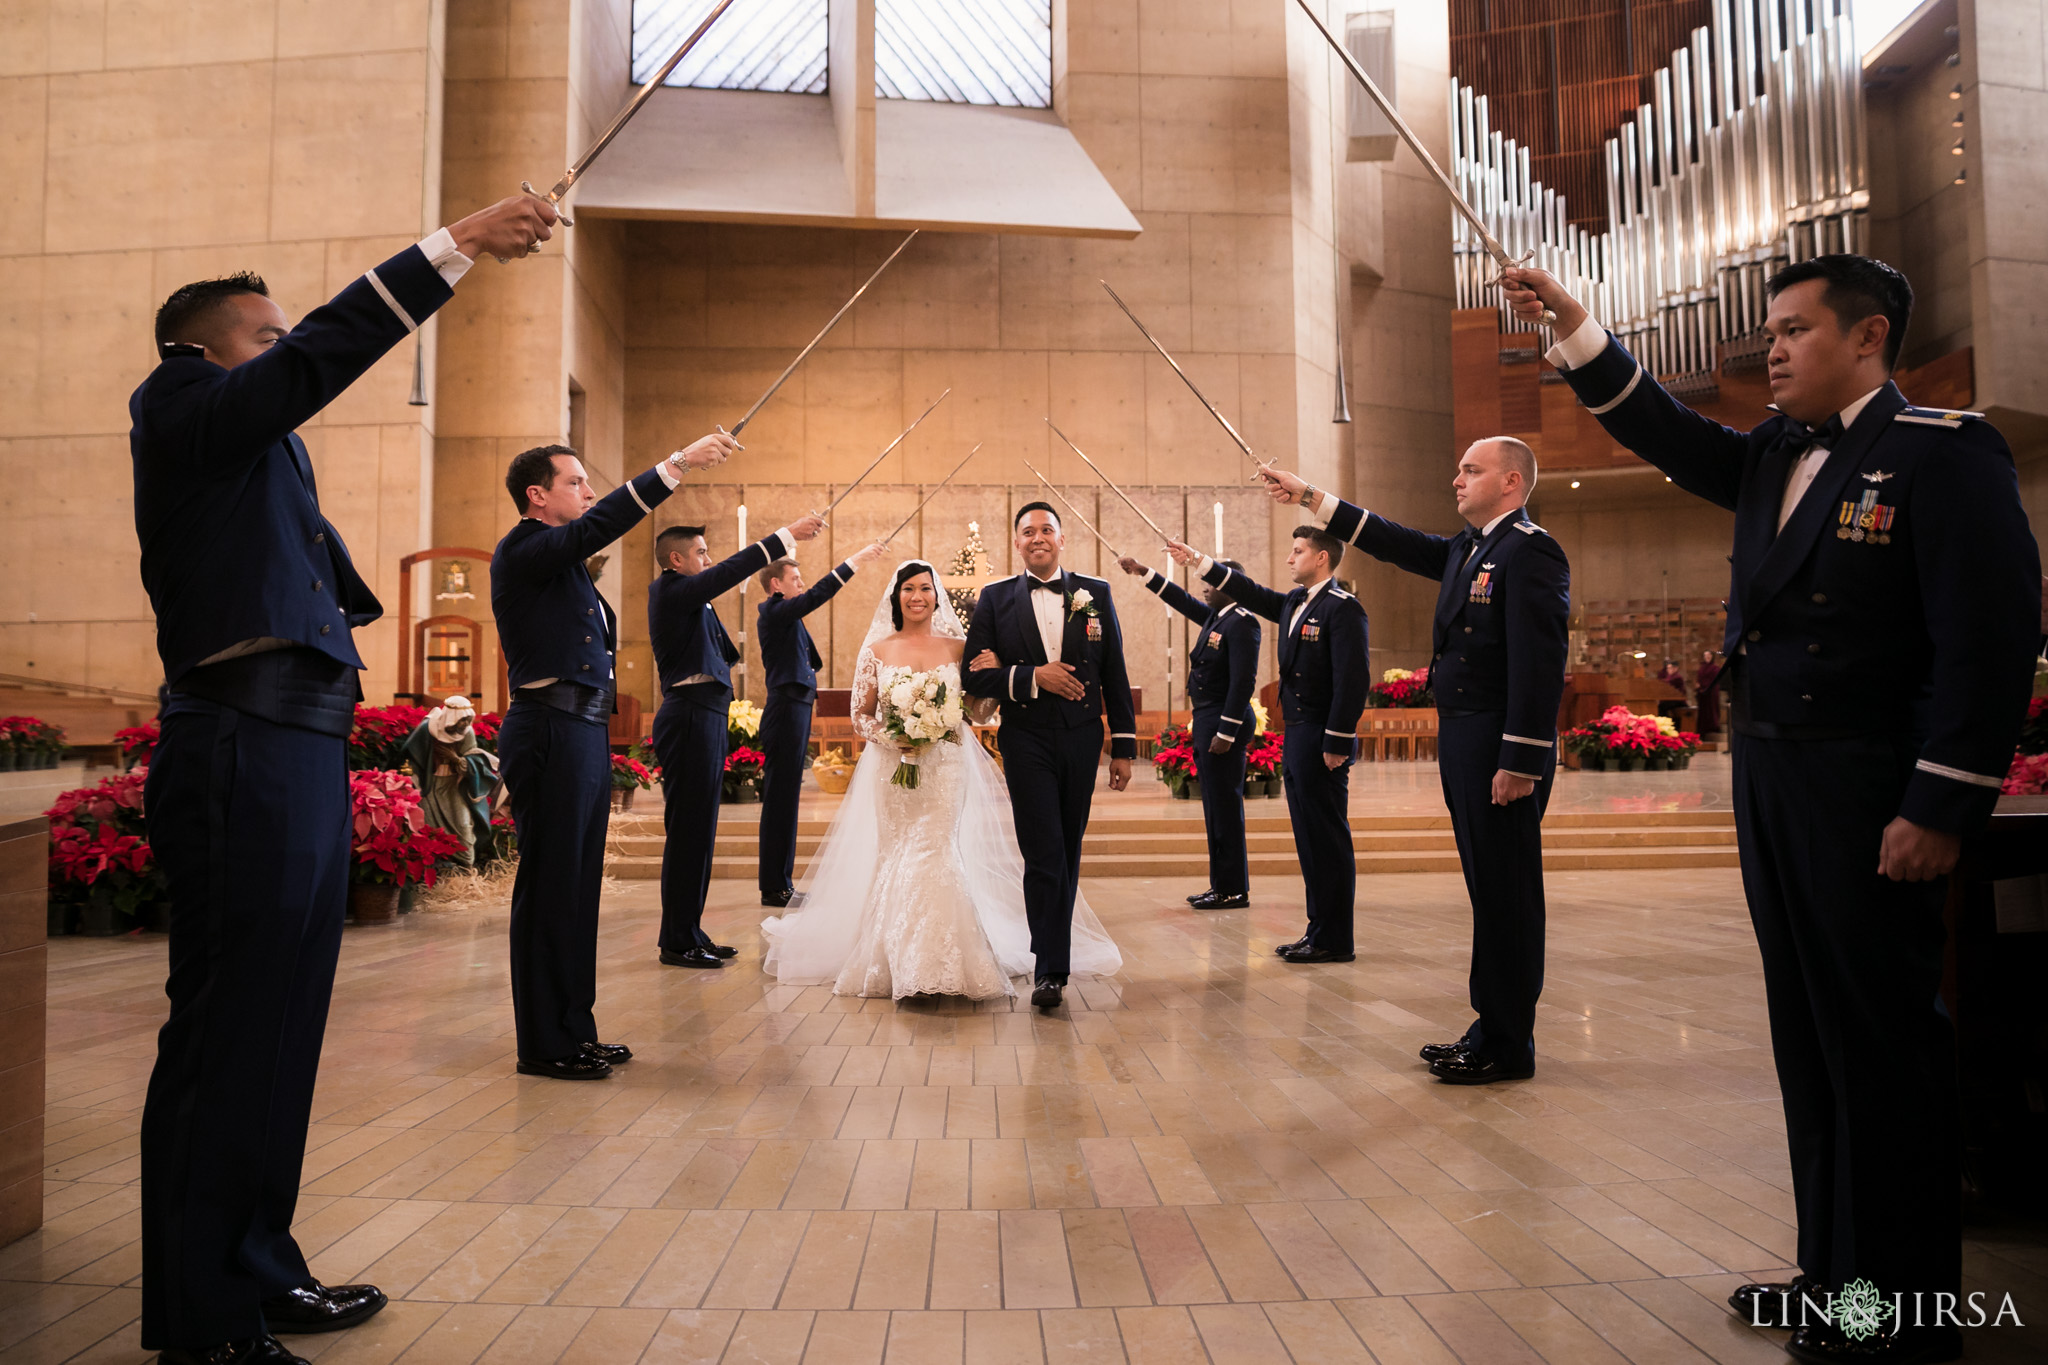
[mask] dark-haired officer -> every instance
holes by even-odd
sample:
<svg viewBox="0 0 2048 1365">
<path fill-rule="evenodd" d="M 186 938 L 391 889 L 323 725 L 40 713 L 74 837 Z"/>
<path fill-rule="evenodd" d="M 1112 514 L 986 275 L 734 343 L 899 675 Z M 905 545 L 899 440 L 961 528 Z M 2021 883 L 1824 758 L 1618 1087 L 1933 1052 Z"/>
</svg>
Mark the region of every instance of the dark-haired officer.
<svg viewBox="0 0 2048 1365">
<path fill-rule="evenodd" d="M 662 915 L 658 954 L 663 965 L 716 969 L 737 950 L 713 942 L 700 925 L 713 867 L 732 693 L 730 668 L 741 656 L 709 603 L 753 574 L 794 555 L 797 543 L 813 539 L 824 522 L 809 514 L 714 565 L 706 547 L 703 526 L 670 525 L 657 536 L 655 550 L 660 572 L 649 588 L 648 620 L 663 698 L 652 726 L 652 738 L 662 770 L 665 838 L 661 883 Z"/>
<path fill-rule="evenodd" d="M 512 458 L 505 485 L 522 518 L 499 543 L 491 563 L 492 605 L 515 697 L 499 732 L 499 755 L 521 853 L 511 899 L 510 960 L 519 1073 L 561 1079 L 601 1079 L 633 1055 L 624 1044 L 600 1042 L 595 1020 L 597 933 L 611 790 L 609 720 L 615 709 L 616 618 L 585 567 L 590 556 L 619 539 L 671 493 L 684 471 L 718 465 L 737 447 L 723 432 L 708 435 L 597 499 L 575 450 L 558 444 L 532 448 Z"/>
<path fill-rule="evenodd" d="M 1201 628 L 1188 658 L 1187 691 L 1192 710 L 1190 735 L 1203 807 L 1210 882 L 1205 890 L 1186 899 L 1197 910 L 1239 909 L 1248 907 L 1248 866 L 1243 788 L 1249 744 L 1257 728 L 1251 705 L 1262 633 L 1258 620 L 1220 588 L 1208 585 L 1200 601 L 1166 576 L 1126 555 L 1118 563 L 1126 573 L 1144 578 L 1144 587 Z M 1216 562 L 1241 577 L 1242 564 L 1228 559 Z"/>
<path fill-rule="evenodd" d="M 185 285 L 171 294 L 154 320 L 160 363 L 130 397 L 134 516 L 164 675 L 161 734 L 146 780 L 150 846 L 168 878 L 172 906 L 165 1022 L 141 1122 L 142 1344 L 171 1364 L 282 1365 L 298 1359 L 270 1335 L 344 1329 L 378 1312 L 386 1297 L 372 1286 L 319 1286 L 291 1233 L 314 1087 L 342 931 L 352 832 L 345 748 L 363 664 L 351 634 L 382 610 L 320 506 L 309 451 L 296 432 L 452 297 L 453 286 L 478 256 L 522 257 L 552 235 L 553 210 L 533 196 L 515 196 L 444 229 L 367 271 L 293 327 L 260 278 L 247 273 Z"/>
<path fill-rule="evenodd" d="M 1377 557 L 1438 584 L 1430 678 L 1441 720 L 1438 767 L 1473 911 L 1473 948 L 1468 991 L 1477 1018 L 1460 1039 L 1421 1049 L 1434 1075 L 1449 1083 L 1476 1084 L 1533 1076 L 1535 1015 L 1544 972 L 1545 922 L 1541 826 L 1555 771 L 1555 730 L 1568 652 L 1569 566 L 1561 547 L 1525 513 L 1537 473 L 1535 453 L 1514 437 L 1476 441 L 1460 456 L 1452 485 L 1466 528 L 1450 538 L 1413 530 L 1336 498 L 1287 472 L 1264 471 L 1275 500 L 1300 504 L 1335 535 Z"/>
<path fill-rule="evenodd" d="M 1176 541 L 1167 550 L 1178 563 L 1197 566 L 1204 581 L 1283 629 L 1278 651 L 1283 717 L 1283 784 L 1305 882 L 1308 924 L 1302 939 L 1274 949 L 1286 961 L 1305 964 L 1353 961 L 1356 858 L 1348 816 L 1348 776 L 1357 751 L 1356 731 L 1370 688 L 1368 621 L 1361 603 L 1333 581 L 1344 544 L 1319 526 L 1296 526 L 1287 563 L 1296 586 L 1284 596 Z"/>
<path fill-rule="evenodd" d="M 1910 315 L 1912 291 L 1898 271 L 1866 257 L 1829 254 L 1788 267 L 1768 281 L 1769 382 L 1780 415 L 1743 434 L 1683 408 L 1546 272 L 1509 269 L 1508 298 L 1524 318 L 1556 312 L 1553 364 L 1615 439 L 1736 519 L 1726 647 L 1732 678 L 1736 817 L 1744 885 L 1761 953 L 1799 1217 L 1797 1282 L 1739 1288 L 1730 1303 L 1746 1320 L 1774 1326 L 1780 1305 L 1866 1283 L 1908 1310 L 1882 1337 L 1855 1342 L 1824 1322 L 1800 1323 L 1787 1348 L 1802 1361 L 1936 1361 L 1961 1355 L 1960 1332 L 1926 1312 L 1938 1294 L 1957 1295 L 1960 1276 L 1958 1102 L 1951 1023 L 1940 1003 L 1945 885 L 1964 836 L 1984 824 L 2000 792 L 2030 692 L 2039 613 L 2039 561 L 2006 443 L 1979 414 L 1910 406 L 1890 380 Z"/>
<path fill-rule="evenodd" d="M 766 695 L 756 742 L 765 758 L 759 834 L 758 887 L 763 905 L 782 909 L 792 902 L 799 801 L 817 688 L 817 672 L 823 664 L 804 619 L 831 600 L 862 565 L 880 558 L 886 548 L 878 541 L 860 550 L 808 589 L 795 558 L 779 558 L 759 572 L 764 599 L 757 608 L 756 632 Z"/>
</svg>

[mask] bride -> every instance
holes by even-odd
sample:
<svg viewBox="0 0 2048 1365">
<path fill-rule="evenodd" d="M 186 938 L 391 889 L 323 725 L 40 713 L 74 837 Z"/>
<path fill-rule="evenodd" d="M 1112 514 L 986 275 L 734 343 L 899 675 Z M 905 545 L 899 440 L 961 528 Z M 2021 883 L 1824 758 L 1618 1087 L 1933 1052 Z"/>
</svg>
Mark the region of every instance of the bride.
<svg viewBox="0 0 2048 1365">
<path fill-rule="evenodd" d="M 899 999 L 922 994 L 991 998 L 1016 994 L 1010 978 L 1031 975 L 1033 963 L 1022 890 L 1023 866 L 1007 796 L 999 773 L 963 717 L 951 742 L 933 742 L 916 752 L 917 785 L 906 786 L 890 781 L 905 753 L 887 731 L 881 701 L 892 685 L 913 673 L 934 673 L 957 696 L 966 633 L 950 600 L 940 592 L 932 564 L 912 559 L 899 566 L 859 652 L 853 696 L 854 727 L 867 745 L 807 880 L 801 911 L 763 921 L 767 969 L 785 984 L 830 984 L 835 994 Z M 1083 897 L 1074 909 L 1073 972 L 1111 976 L 1121 968 L 1120 955 Z"/>
</svg>

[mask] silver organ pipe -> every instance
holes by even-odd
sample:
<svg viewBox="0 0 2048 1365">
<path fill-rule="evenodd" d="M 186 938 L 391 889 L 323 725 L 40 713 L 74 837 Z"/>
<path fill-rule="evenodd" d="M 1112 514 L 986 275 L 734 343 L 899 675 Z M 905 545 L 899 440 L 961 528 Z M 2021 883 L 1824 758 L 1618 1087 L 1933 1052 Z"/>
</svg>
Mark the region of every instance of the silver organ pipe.
<svg viewBox="0 0 2048 1365">
<path fill-rule="evenodd" d="M 1764 281 L 1776 268 L 1820 253 L 1863 250 L 1867 244 L 1867 137 L 1851 0 L 1713 0 L 1708 26 L 1697 29 L 1649 83 L 1652 95 L 1601 149 L 1607 201 L 1604 230 L 1589 232 L 1574 225 L 1563 197 L 1533 177 L 1531 152 L 1493 127 L 1487 98 L 1453 79 L 1450 99 L 1454 177 L 1496 235 L 1516 256 L 1529 251 L 1681 394 L 1711 394 L 1719 373 L 1761 367 L 1768 348 L 1760 332 L 1765 314 Z M 1476 233 L 1453 214 L 1454 266 L 1459 307 L 1497 307 L 1504 332 L 1531 332 L 1486 285 L 1492 271 Z"/>
</svg>

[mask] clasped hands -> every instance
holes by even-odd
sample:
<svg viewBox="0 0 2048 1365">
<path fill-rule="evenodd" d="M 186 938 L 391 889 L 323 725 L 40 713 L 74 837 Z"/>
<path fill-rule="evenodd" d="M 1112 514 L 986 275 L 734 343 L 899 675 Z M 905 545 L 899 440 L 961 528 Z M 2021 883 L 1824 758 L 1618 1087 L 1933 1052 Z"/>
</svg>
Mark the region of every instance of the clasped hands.
<svg viewBox="0 0 2048 1365">
<path fill-rule="evenodd" d="M 1072 665 L 1062 662 L 1035 666 L 1033 676 L 1040 690 L 1068 700 L 1080 700 L 1086 696 L 1086 687 L 1076 676 Z M 1109 786 L 1112 791 L 1124 791 L 1128 786 L 1132 771 L 1132 760 L 1125 758 L 1112 758 L 1110 762 Z M 967 665 L 971 671 L 984 671 L 999 668 L 1003 666 L 993 651 L 984 649 Z"/>
</svg>

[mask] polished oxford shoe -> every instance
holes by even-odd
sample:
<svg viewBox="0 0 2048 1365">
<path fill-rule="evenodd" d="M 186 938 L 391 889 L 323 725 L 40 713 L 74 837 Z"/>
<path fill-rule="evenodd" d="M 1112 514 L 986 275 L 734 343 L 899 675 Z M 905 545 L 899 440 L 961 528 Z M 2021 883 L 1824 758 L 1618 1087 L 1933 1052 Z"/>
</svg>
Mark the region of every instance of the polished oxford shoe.
<svg viewBox="0 0 2048 1365">
<path fill-rule="evenodd" d="M 719 959 L 731 959 L 737 955 L 738 949 L 732 946 L 713 944 L 708 946 L 704 949 Z M 803 898 L 800 892 L 792 896 L 791 905 L 801 906 Z"/>
<path fill-rule="evenodd" d="M 1534 1075 L 1533 1061 L 1517 1068 L 1474 1053 L 1462 1051 L 1453 1056 L 1432 1062 L 1430 1067 L 1431 1073 L 1444 1082 L 1452 1084 L 1484 1084 L 1508 1080 L 1528 1079 Z"/>
<path fill-rule="evenodd" d="M 1807 1321 L 1820 1319 L 1817 1310 L 1826 1310 L 1828 1303 L 1826 1287 L 1802 1273 L 1789 1282 L 1760 1282 L 1743 1284 L 1733 1291 L 1727 1301 L 1732 1312 L 1746 1325 L 1762 1328 L 1797 1328 Z M 1802 1297 L 1811 1299 L 1816 1308 L 1802 1310 Z"/>
<path fill-rule="evenodd" d="M 612 1066 L 632 1061 L 633 1054 L 630 1048 L 623 1044 L 598 1042 L 582 1044 L 582 1052 L 585 1057 L 598 1059 Z"/>
<path fill-rule="evenodd" d="M 1811 1365 L 1935 1365 L 1963 1358 L 1961 1330 L 1952 1326 L 1926 1327 L 1908 1326 L 1895 1332 L 1879 1332 L 1859 1341 L 1832 1325 L 1824 1322 L 1800 1327 L 1785 1344 L 1785 1349 L 1795 1359 Z"/>
<path fill-rule="evenodd" d="M 314 1334 L 347 1329 L 367 1320 L 385 1307 L 388 1301 L 384 1293 L 373 1285 L 324 1286 L 316 1282 L 264 1300 L 261 1305 L 266 1325 L 273 1334 Z"/>
<path fill-rule="evenodd" d="M 792 889 L 785 889 L 779 892 L 762 892 L 760 898 L 760 902 L 764 907 L 777 908 L 786 908 L 791 904 L 795 893 Z"/>
<path fill-rule="evenodd" d="M 1339 953 L 1305 944 L 1288 948 L 1279 954 L 1285 961 L 1298 964 L 1347 963 L 1355 960 L 1355 953 Z"/>
<path fill-rule="evenodd" d="M 1248 908 L 1249 902 L 1247 893 L 1228 894 L 1211 891 L 1201 897 L 1190 901 L 1191 906 L 1198 910 L 1226 910 Z"/>
<path fill-rule="evenodd" d="M 518 1074 L 568 1080 L 588 1080 L 605 1078 L 613 1074 L 610 1064 L 601 1058 L 583 1051 L 573 1056 L 552 1060 L 531 1062 L 520 1060 L 516 1067 Z"/>
<path fill-rule="evenodd" d="M 686 950 L 660 949 L 659 961 L 664 965 L 692 968 L 721 968 L 724 960 L 711 949 L 700 947 L 694 947 Z"/>
<path fill-rule="evenodd" d="M 1424 1044 L 1419 1052 L 1420 1059 L 1432 1063 L 1458 1056 L 1467 1052 L 1470 1046 L 1467 1039 L 1462 1038 L 1453 1042 Z"/>
<path fill-rule="evenodd" d="M 1062 1003 L 1064 983 L 1050 980 L 1038 980 L 1035 985 L 1031 998 L 1031 1004 L 1038 1009 L 1048 1012 L 1059 1008 Z"/>
<path fill-rule="evenodd" d="M 1309 947 L 1309 940 L 1305 937 L 1292 942 L 1275 946 L 1273 951 L 1276 956 L 1285 957 L 1290 953 Z"/>
<path fill-rule="evenodd" d="M 206 1349 L 166 1349 L 157 1356 L 157 1365 L 311 1365 L 308 1361 L 291 1352 L 272 1336 L 265 1335 L 256 1338 L 226 1343 Z"/>
<path fill-rule="evenodd" d="M 1189 895 L 1185 898 L 1188 903 L 1192 905 L 1215 894 L 1213 888 L 1205 888 L 1203 891 Z"/>
</svg>

